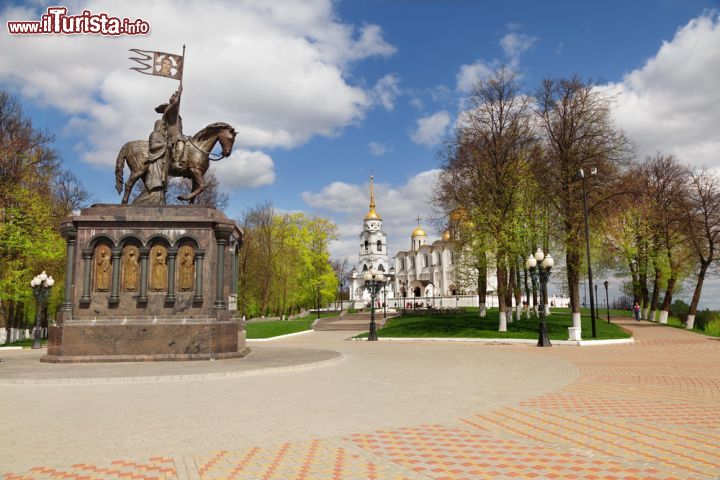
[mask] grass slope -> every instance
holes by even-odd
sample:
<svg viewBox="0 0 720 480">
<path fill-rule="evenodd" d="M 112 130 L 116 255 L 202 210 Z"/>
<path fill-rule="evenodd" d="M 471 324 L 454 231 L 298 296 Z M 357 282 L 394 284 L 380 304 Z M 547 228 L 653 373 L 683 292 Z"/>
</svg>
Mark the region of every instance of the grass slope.
<svg viewBox="0 0 720 480">
<path fill-rule="evenodd" d="M 409 312 L 402 316 L 391 319 L 383 329 L 378 330 L 378 337 L 473 338 L 513 338 L 536 339 L 538 335 L 538 323 L 535 318 L 521 320 L 508 324 L 507 332 L 498 332 L 499 321 L 497 309 L 490 309 L 486 318 L 479 318 L 477 308 L 468 308 L 461 312 L 444 315 L 425 315 Z M 558 309 L 554 310 L 547 320 L 548 330 L 550 338 L 556 340 L 567 340 L 568 335 L 567 327 L 572 325 L 571 313 L 566 309 Z M 608 324 L 606 320 L 596 320 L 597 334 L 597 339 L 627 338 L 631 336 L 614 324 Z M 582 338 L 591 339 L 591 324 L 589 315 L 582 315 Z"/>
<path fill-rule="evenodd" d="M 317 314 L 312 314 L 294 320 L 282 321 L 278 320 L 263 322 L 250 322 L 246 324 L 247 339 L 260 339 L 269 338 L 282 335 L 304 331 L 311 329 L 313 323 L 317 318 Z M 321 312 L 321 318 L 337 316 L 337 312 Z"/>
</svg>

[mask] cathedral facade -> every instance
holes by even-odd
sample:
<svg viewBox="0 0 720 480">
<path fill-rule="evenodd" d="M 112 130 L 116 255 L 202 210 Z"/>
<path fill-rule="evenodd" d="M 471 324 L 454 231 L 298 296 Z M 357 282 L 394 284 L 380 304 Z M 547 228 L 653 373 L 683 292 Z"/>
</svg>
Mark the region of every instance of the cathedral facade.
<svg viewBox="0 0 720 480">
<path fill-rule="evenodd" d="M 455 282 L 455 260 L 454 244 L 451 240 L 449 232 L 445 233 L 441 239 L 428 244 L 426 233 L 419 224 L 411 234 L 411 242 L 410 249 L 406 251 L 398 251 L 395 256 L 395 263 L 396 271 L 394 288 L 400 298 L 411 299 L 417 297 L 427 297 L 461 295 L 461 288 Z"/>
</svg>

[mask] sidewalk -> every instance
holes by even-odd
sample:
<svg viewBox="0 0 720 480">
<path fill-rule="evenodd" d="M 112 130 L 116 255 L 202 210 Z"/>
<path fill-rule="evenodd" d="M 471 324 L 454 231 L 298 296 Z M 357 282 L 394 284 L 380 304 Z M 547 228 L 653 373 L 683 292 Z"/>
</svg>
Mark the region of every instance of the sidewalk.
<svg viewBox="0 0 720 480">
<path fill-rule="evenodd" d="M 0 387 L 0 407 L 5 411 L 24 411 L 20 419 L 6 415 L 0 430 L 0 458 L 12 460 L 0 468 L 6 480 L 36 479 L 219 479 L 305 479 L 376 478 L 440 479 L 525 478 L 605 479 L 674 478 L 711 479 L 720 477 L 720 341 L 682 330 L 626 319 L 613 320 L 634 331 L 635 344 L 587 348 L 538 348 L 521 346 L 344 342 L 350 332 L 316 332 L 283 340 L 282 347 L 333 350 L 343 354 L 344 360 L 311 369 L 249 377 L 135 385 L 9 385 Z"/>
</svg>

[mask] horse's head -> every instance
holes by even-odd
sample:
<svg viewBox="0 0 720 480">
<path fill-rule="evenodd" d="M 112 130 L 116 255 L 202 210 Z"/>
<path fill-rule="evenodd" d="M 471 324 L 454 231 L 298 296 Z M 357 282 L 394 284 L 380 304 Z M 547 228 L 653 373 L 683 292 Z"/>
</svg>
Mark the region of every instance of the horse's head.
<svg viewBox="0 0 720 480">
<path fill-rule="evenodd" d="M 223 157 L 227 157 L 231 154 L 236 135 L 236 132 L 233 127 L 226 123 L 222 122 L 218 122 L 209 125 L 197 133 L 193 138 L 202 143 L 207 142 L 209 143 L 208 148 L 210 149 L 216 142 L 220 142 Z"/>
<path fill-rule="evenodd" d="M 219 131 L 218 141 L 220 142 L 223 156 L 227 157 L 231 154 L 232 150 L 235 140 L 236 136 L 236 132 L 232 126 L 228 125 L 226 126 L 229 128 L 225 128 Z"/>
</svg>

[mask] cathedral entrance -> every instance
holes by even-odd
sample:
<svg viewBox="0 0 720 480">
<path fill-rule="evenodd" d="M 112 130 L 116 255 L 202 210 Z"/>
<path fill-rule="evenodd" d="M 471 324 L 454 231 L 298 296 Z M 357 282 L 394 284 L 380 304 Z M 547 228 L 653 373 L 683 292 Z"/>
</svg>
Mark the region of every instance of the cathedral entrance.
<svg viewBox="0 0 720 480">
<path fill-rule="evenodd" d="M 421 289 L 419 287 L 415 287 L 414 292 L 414 296 L 416 297 L 420 297 L 421 295 Z"/>
</svg>

